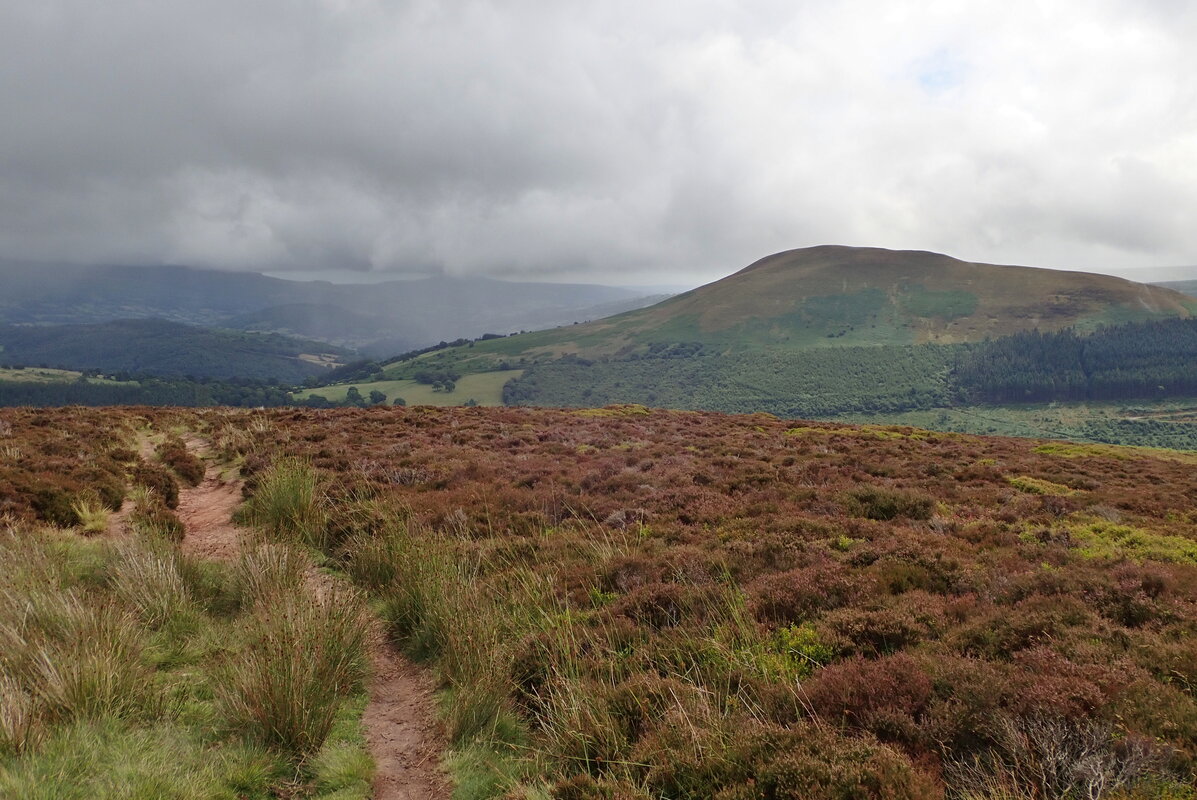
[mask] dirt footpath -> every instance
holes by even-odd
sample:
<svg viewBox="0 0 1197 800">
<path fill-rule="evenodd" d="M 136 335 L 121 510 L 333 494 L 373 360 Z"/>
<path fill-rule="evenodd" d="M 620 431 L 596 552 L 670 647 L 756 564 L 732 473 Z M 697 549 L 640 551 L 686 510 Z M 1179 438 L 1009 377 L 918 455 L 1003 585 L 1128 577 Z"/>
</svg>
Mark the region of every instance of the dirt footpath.
<svg viewBox="0 0 1197 800">
<path fill-rule="evenodd" d="M 435 716 L 432 686 L 427 674 L 415 666 L 393 647 L 377 624 L 371 639 L 369 701 L 363 717 L 368 747 L 376 765 L 373 793 L 375 800 L 434 800 L 450 797 L 451 791 L 447 777 L 439 766 L 439 755 L 445 751 L 444 736 Z M 181 488 L 177 513 L 186 528 L 181 550 L 192 556 L 230 561 L 237 556 L 244 531 L 233 522 L 233 513 L 242 501 L 240 480 L 224 480 L 220 470 L 208 462 L 204 479 L 199 486 Z M 202 455 L 204 448 L 199 440 L 188 440 L 189 446 Z M 310 582 L 317 584 L 327 576 L 321 575 Z"/>
</svg>

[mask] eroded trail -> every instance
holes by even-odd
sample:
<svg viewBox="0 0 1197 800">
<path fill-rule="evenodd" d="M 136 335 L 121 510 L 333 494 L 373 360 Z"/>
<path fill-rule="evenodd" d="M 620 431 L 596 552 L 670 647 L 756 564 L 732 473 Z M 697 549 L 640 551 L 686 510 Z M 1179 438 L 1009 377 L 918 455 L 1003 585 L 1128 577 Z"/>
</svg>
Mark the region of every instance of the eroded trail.
<svg viewBox="0 0 1197 800">
<path fill-rule="evenodd" d="M 185 528 L 185 534 L 180 546 L 184 553 L 194 556 L 224 560 L 230 560 L 236 557 L 240 544 L 241 530 L 233 521 L 233 513 L 242 500 L 240 481 L 224 481 L 219 470 L 208 464 L 204 479 L 198 487 L 181 489 L 177 513 Z"/>
<path fill-rule="evenodd" d="M 377 767 L 374 785 L 374 797 L 378 800 L 410 800 L 449 797 L 450 792 L 445 775 L 438 767 L 438 758 L 444 748 L 442 732 L 432 713 L 434 700 L 428 676 L 408 661 L 377 631 L 371 648 L 372 680 L 369 689 L 370 700 L 363 716 L 368 745 Z"/>
<path fill-rule="evenodd" d="M 413 665 L 389 642 L 378 623 L 371 638 L 369 701 L 363 717 L 368 746 L 376 765 L 373 792 L 374 800 L 430 800 L 450 797 L 449 783 L 438 762 L 445 747 L 443 733 L 435 718 L 432 686 L 427 674 Z M 242 500 L 241 480 L 229 479 L 208 459 L 204 479 L 198 487 L 181 489 L 177 513 L 186 528 L 181 550 L 198 557 L 226 560 L 236 558 L 244 531 L 233 520 L 233 513 Z M 308 582 L 314 592 L 330 577 L 314 570 Z M 188 446 L 202 456 L 205 449 L 200 440 L 188 439 Z"/>
</svg>

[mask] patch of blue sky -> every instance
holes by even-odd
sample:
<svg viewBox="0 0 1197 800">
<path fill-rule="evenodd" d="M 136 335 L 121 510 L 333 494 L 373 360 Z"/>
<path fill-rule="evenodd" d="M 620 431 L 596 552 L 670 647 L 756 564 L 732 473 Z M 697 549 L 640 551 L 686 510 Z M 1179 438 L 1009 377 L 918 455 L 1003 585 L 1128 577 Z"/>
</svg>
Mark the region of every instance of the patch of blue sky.
<svg viewBox="0 0 1197 800">
<path fill-rule="evenodd" d="M 969 70 L 969 64 L 948 48 L 940 48 L 915 61 L 912 67 L 913 76 L 918 85 L 928 94 L 939 95 L 961 86 L 966 80 Z"/>
</svg>

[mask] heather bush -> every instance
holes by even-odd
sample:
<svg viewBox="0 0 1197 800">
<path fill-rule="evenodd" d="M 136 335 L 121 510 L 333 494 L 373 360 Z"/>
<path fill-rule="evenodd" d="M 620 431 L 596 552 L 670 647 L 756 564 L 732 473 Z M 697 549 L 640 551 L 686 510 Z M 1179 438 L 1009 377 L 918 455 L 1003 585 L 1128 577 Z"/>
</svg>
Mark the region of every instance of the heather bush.
<svg viewBox="0 0 1197 800">
<path fill-rule="evenodd" d="M 198 486 L 203 479 L 205 472 L 205 465 L 202 459 L 192 453 L 181 439 L 174 437 L 170 437 L 157 448 L 158 457 L 165 464 L 180 478 L 189 486 Z"/>
<path fill-rule="evenodd" d="M 173 473 L 168 469 L 160 465 L 142 462 L 132 472 L 132 479 L 133 483 L 150 490 L 156 495 L 167 508 L 172 510 L 178 508 L 179 494 L 179 485 Z"/>
<path fill-rule="evenodd" d="M 908 491 L 888 489 L 882 487 L 866 486 L 848 491 L 842 496 L 841 501 L 849 514 L 869 519 L 886 521 L 902 518 L 921 520 L 931 519 L 935 506 L 934 498 Z"/>
<path fill-rule="evenodd" d="M 749 586 L 751 606 L 756 617 L 764 622 L 782 625 L 799 623 L 813 618 L 824 611 L 845 606 L 859 591 L 857 584 L 839 562 L 823 562 L 816 565 L 762 576 Z"/>
<path fill-rule="evenodd" d="M 898 654 L 870 661 L 859 657 L 824 667 L 803 686 L 804 695 L 812 710 L 826 721 L 872 732 L 884 740 L 913 744 L 919 743 L 920 736 L 919 721 L 932 696 L 932 680 L 916 661 L 906 654 Z"/>
</svg>

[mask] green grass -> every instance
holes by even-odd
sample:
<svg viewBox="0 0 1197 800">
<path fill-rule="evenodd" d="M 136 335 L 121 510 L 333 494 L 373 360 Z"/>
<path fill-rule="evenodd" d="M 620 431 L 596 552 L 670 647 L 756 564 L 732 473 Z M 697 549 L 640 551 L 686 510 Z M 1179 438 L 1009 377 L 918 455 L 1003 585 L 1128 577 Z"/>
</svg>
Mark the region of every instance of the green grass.
<svg viewBox="0 0 1197 800">
<path fill-rule="evenodd" d="M 420 384 L 413 380 L 391 380 L 320 387 L 295 393 L 294 397 L 299 400 L 316 394 L 334 402 L 344 402 L 349 388 L 356 385 L 363 397 L 368 398 L 371 391 L 380 391 L 386 395 L 385 404 L 391 404 L 397 398 L 403 398 L 407 405 L 456 406 L 463 405 L 472 398 L 480 406 L 502 406 L 502 389 L 506 382 L 523 374 L 523 370 L 503 370 L 465 375 L 456 383 L 456 389 L 452 393 L 435 392 L 430 385 Z"/>
<path fill-rule="evenodd" d="M 1074 494 L 1074 490 L 1067 486 L 1043 479 L 1022 475 L 1016 476 L 1007 476 L 1006 480 L 1016 489 L 1024 493 L 1051 496 L 1064 496 Z"/>
<path fill-rule="evenodd" d="M 1062 403 L 1010 406 L 976 406 L 944 407 L 905 411 L 839 413 L 822 417 L 857 424 L 884 424 L 907 425 L 932 430 L 972 434 L 1080 440 L 1072 444 L 1054 443 L 1039 452 L 1066 457 L 1103 457 L 1123 460 L 1136 457 L 1136 446 L 1145 448 L 1145 454 L 1159 456 L 1162 450 L 1197 450 L 1197 421 L 1192 414 L 1193 400 L 1181 398 L 1163 401 Z M 1188 457 L 1176 452 L 1171 458 Z"/>
<path fill-rule="evenodd" d="M 28 367 L 22 369 L 0 368 L 0 381 L 40 383 L 60 383 L 77 381 L 83 375 L 79 371 L 34 367 Z M 98 384 L 117 385 L 123 382 L 103 378 L 87 377 L 89 383 Z M 136 386 L 136 382 L 124 382 Z"/>
<path fill-rule="evenodd" d="M 37 750 L 23 757 L 0 759 L 0 797 L 28 800 L 158 800 L 163 797 L 181 800 L 244 800 L 273 798 L 270 788 L 287 774 L 282 764 L 262 749 L 237 744 L 206 741 L 201 731 L 169 721 L 141 727 L 110 718 L 98 721 L 74 724 L 57 729 Z"/>
<path fill-rule="evenodd" d="M 305 580 L 315 569 L 306 553 L 281 544 L 259 545 L 237 565 L 190 560 L 168 539 L 151 533 L 125 540 L 84 539 L 73 532 L 23 528 L 0 532 L 0 798 L 259 798 L 295 796 L 361 800 L 369 796 L 373 764 L 367 752 L 360 720 L 366 700 L 364 689 L 366 619 L 358 592 L 334 579 L 317 594 Z"/>
<path fill-rule="evenodd" d="M 1159 561 L 1180 564 L 1197 565 L 1197 541 L 1180 536 L 1160 534 L 1132 526 L 1098 520 L 1070 527 L 1070 536 L 1077 542 L 1079 553 L 1085 557 L 1117 560 L 1126 559 L 1139 562 L 1146 561 Z"/>
</svg>

